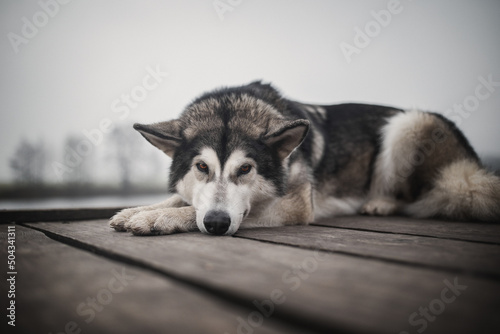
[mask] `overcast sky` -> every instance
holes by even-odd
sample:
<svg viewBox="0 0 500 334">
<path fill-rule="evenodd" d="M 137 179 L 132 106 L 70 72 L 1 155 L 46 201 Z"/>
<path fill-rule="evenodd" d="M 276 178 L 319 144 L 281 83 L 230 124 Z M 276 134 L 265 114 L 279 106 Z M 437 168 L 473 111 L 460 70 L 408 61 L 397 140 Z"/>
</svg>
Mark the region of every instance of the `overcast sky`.
<svg viewBox="0 0 500 334">
<path fill-rule="evenodd" d="M 257 79 L 273 83 L 289 98 L 306 102 L 328 104 L 350 101 L 385 104 L 406 108 L 418 108 L 449 113 L 481 155 L 500 155 L 500 83 L 500 51 L 500 1 L 432 0 L 401 0 L 397 6 L 394 0 L 373 1 L 249 0 L 235 1 L 191 0 L 147 1 L 91 1 L 75 0 L 67 4 L 60 4 L 54 0 L 35 1 L 2 1 L 0 5 L 0 27 L 4 37 L 0 41 L 0 85 L 1 107 L 0 130 L 3 144 L 0 148 L 0 182 L 11 178 L 8 162 L 21 138 L 45 142 L 49 146 L 62 148 L 62 143 L 67 135 L 126 122 L 151 122 L 175 118 L 185 105 L 202 92 L 216 87 L 241 84 Z M 452 107 L 465 104 L 462 114 Z M 125 95 L 133 96 L 127 103 Z"/>
</svg>

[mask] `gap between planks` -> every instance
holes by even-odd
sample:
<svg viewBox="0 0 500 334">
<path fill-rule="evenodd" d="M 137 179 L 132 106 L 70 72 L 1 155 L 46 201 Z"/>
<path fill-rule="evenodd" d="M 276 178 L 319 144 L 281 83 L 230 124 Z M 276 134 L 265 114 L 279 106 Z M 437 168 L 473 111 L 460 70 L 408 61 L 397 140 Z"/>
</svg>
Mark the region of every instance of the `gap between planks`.
<svg viewBox="0 0 500 334">
<path fill-rule="evenodd" d="M 282 241 L 277 241 L 262 239 L 258 237 L 253 237 L 246 235 L 236 235 L 233 237 L 249 240 L 257 241 L 270 244 L 299 248 L 304 250 L 319 251 L 327 253 L 337 254 L 346 256 L 391 264 L 400 265 L 413 268 L 419 268 L 425 270 L 429 270 L 433 271 L 460 275 L 460 274 L 496 281 L 500 281 L 500 274 L 480 273 L 466 269 L 448 268 L 437 265 L 426 264 L 388 258 L 378 257 L 374 255 L 360 254 L 347 251 L 335 250 L 330 250 L 312 247 L 313 246 L 306 246 L 296 245 Z"/>
<path fill-rule="evenodd" d="M 378 232 L 392 234 L 401 234 L 444 239 L 484 243 L 500 245 L 500 224 L 496 223 L 474 222 L 463 222 L 447 221 L 431 219 L 417 219 L 400 216 L 389 216 L 385 217 L 377 216 L 365 216 L 356 215 L 352 216 L 341 216 L 337 217 L 320 219 L 310 225 L 363 231 Z"/>
</svg>

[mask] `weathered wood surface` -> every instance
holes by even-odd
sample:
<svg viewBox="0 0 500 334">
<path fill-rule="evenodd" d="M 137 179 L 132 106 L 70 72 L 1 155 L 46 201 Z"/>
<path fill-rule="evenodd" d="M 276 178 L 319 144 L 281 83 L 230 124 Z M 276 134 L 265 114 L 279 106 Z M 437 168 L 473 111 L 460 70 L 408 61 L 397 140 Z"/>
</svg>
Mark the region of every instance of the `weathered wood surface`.
<svg viewBox="0 0 500 334">
<path fill-rule="evenodd" d="M 451 239 L 489 243 L 500 244 L 500 223 L 468 222 L 458 222 L 427 219 L 417 219 L 395 216 L 385 217 L 363 216 L 356 215 L 321 219 L 311 225 L 318 226 L 327 226 L 358 230 L 434 237 L 444 239 Z M 100 219 L 107 219 L 125 207 L 114 207 L 112 208 L 83 208 L 32 210 L 0 210 L 0 223 L 25 222 L 70 221 Z"/>
<path fill-rule="evenodd" d="M 459 273 L 445 269 L 425 268 L 391 262 L 377 254 L 377 249 L 382 250 L 389 241 L 380 243 L 380 238 L 373 238 L 372 255 L 356 256 L 356 243 L 347 243 L 342 254 L 304 249 L 293 246 L 279 245 L 280 240 L 269 240 L 265 242 L 243 238 L 246 231 L 242 231 L 239 237 L 217 237 L 193 233 L 151 237 L 138 237 L 110 230 L 106 221 L 90 221 L 66 224 L 58 223 L 38 223 L 27 225 L 44 231 L 52 237 L 80 248 L 91 250 L 105 256 L 159 272 L 164 275 L 199 287 L 241 305 L 252 307 L 252 303 L 271 299 L 272 294 L 280 291 L 285 301 L 274 308 L 273 317 L 291 324 L 310 324 L 312 328 L 326 332 L 342 331 L 360 333 L 397 333 L 404 331 L 415 333 L 419 329 L 429 333 L 493 333 L 500 330 L 500 324 L 495 320 L 500 310 L 500 282 L 494 277 L 479 277 L 464 271 Z M 316 233 L 309 236 L 305 232 L 303 237 L 309 241 L 307 247 L 317 246 Z M 437 315 L 426 319 L 419 311 L 434 309 Z M 455 284 L 467 288 L 454 294 L 448 286 Z M 336 229 L 325 227 L 322 233 L 335 235 Z M 395 237 L 385 233 L 384 237 Z M 298 227 L 304 229 L 317 227 Z"/>
<path fill-rule="evenodd" d="M 500 277 L 500 245 L 495 245 L 453 240 L 398 234 L 391 234 L 317 226 L 287 226 L 278 228 L 263 228 L 240 230 L 236 235 L 242 237 L 313 249 L 345 253 L 394 261 L 415 265 L 427 266 L 444 270 L 451 270 L 458 273 L 463 272 L 469 272 L 478 275 Z"/>
<path fill-rule="evenodd" d="M 312 225 L 336 227 L 349 229 L 413 235 L 434 237 L 444 239 L 451 239 L 489 243 L 500 244 L 500 222 L 496 223 L 472 222 L 460 222 L 420 219 L 416 219 L 394 216 L 386 217 L 362 216 L 357 215 L 353 216 L 347 216 L 324 219 L 317 221 Z"/>
<path fill-rule="evenodd" d="M 26 210 L 0 210 L 0 223 L 27 222 L 58 221 L 71 220 L 71 221 L 80 220 L 85 220 L 109 218 L 124 207 L 113 207 L 111 208 L 87 208 L 75 209 L 71 208 L 67 209 L 48 209 Z"/>
<path fill-rule="evenodd" d="M 20 226 L 16 226 L 17 264 L 16 299 L 17 311 L 15 328 L 7 328 L 4 318 L 0 327 L 5 329 L 1 333 L 64 333 L 69 328 L 73 329 L 69 332 L 96 333 L 197 333 L 237 333 L 238 317 L 246 319 L 253 310 L 231 303 L 206 292 L 178 282 L 161 275 L 89 253 L 50 239 L 40 232 Z M 304 333 L 304 329 L 299 329 L 277 322 L 273 319 L 267 319 L 254 333 Z M 6 234 L 7 226 L 0 226 L 0 257 L 7 259 Z M 2 298 L 7 295 L 2 291 Z"/>
</svg>

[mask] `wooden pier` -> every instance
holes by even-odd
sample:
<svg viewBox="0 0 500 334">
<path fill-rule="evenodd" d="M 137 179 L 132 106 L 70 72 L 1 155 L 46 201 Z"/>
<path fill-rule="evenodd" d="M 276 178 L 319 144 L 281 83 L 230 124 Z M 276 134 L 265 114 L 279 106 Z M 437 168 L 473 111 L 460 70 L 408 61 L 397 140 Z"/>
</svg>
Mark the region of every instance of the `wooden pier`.
<svg viewBox="0 0 500 334">
<path fill-rule="evenodd" d="M 313 225 L 241 230 L 233 237 L 220 237 L 194 233 L 183 233 L 166 236 L 140 237 L 111 230 L 107 220 L 118 208 L 105 209 L 25 211 L 0 211 L 1 255 L 5 275 L 15 277 L 15 298 L 7 298 L 10 282 L 4 280 L 2 295 L 4 314 L 10 300 L 15 300 L 15 328 L 8 325 L 9 317 L 2 316 L 2 333 L 172 333 L 179 334 L 296 333 L 500 333 L 500 224 L 409 219 L 401 217 L 340 217 L 319 221 Z M 15 268 L 8 268 L 9 225 L 15 232 Z"/>
</svg>

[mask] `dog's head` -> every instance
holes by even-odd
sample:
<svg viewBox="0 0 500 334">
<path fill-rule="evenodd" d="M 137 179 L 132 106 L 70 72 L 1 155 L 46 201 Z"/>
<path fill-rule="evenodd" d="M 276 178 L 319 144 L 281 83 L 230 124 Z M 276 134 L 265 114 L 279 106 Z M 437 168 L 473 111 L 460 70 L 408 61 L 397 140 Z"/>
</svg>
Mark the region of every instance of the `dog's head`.
<svg viewBox="0 0 500 334">
<path fill-rule="evenodd" d="M 173 159 L 170 172 L 170 191 L 178 193 L 184 200 L 195 208 L 197 225 L 202 232 L 219 235 L 232 235 L 237 231 L 244 218 L 250 215 L 253 207 L 265 205 L 285 192 L 288 157 L 306 136 L 310 123 L 303 119 L 289 119 L 276 109 L 276 104 L 255 96 L 255 92 L 235 89 L 228 89 L 204 95 L 189 105 L 179 119 L 149 125 L 135 124 L 134 128 L 140 132 L 148 141 Z"/>
</svg>

